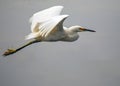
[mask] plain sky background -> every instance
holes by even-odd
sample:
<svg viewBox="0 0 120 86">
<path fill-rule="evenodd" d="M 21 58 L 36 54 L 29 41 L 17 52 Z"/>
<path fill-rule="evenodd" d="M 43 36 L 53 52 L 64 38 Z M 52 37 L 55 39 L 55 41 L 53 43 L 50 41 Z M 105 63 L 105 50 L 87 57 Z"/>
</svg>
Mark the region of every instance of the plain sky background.
<svg viewBox="0 0 120 86">
<path fill-rule="evenodd" d="M 0 86 L 120 86 L 120 0 L 0 0 Z M 30 33 L 30 24 L 28 21 L 31 16 L 36 12 L 55 5 L 63 5 L 64 7 L 62 14 L 69 14 L 70 16 L 65 20 L 64 25 L 68 27 L 75 25 L 80 25 L 90 29 L 96 30 L 98 32 L 94 33 L 86 32 L 80 33 L 80 39 L 74 42 L 44 42 L 31 45 L 20 51 L 12 55 L 5 57 L 2 56 L 3 52 L 8 48 L 16 48 L 25 43 L 24 37 Z"/>
</svg>

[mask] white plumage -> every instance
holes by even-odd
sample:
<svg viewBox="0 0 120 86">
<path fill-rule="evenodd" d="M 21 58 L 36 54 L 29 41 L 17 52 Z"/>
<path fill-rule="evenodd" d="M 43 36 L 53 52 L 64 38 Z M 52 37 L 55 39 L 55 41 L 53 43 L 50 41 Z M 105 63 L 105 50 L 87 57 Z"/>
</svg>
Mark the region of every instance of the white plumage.
<svg viewBox="0 0 120 86">
<path fill-rule="evenodd" d="M 62 31 L 63 27 L 61 27 L 64 20 L 64 19 L 68 17 L 68 15 L 60 15 L 61 10 L 62 12 L 63 6 L 55 6 L 50 8 L 49 8 L 45 10 L 38 12 L 34 14 L 33 15 L 30 19 L 31 25 L 31 29 L 32 33 L 29 34 L 26 38 L 26 39 L 30 39 L 35 38 L 39 39 L 38 36 L 43 39 L 45 40 L 45 38 L 49 35 L 50 37 L 50 33 L 55 29 L 61 29 Z"/>
<path fill-rule="evenodd" d="M 49 8 L 42 11 L 38 12 L 34 14 L 33 15 L 30 19 L 31 26 L 31 30 L 32 34 L 31 32 L 27 37 L 26 35 L 26 39 L 36 39 L 40 41 L 74 41 L 76 39 L 77 41 L 78 36 L 77 32 L 84 31 L 89 31 L 94 32 L 93 30 L 89 30 L 84 28 L 80 26 L 73 26 L 69 28 L 65 29 L 66 27 L 63 26 L 63 21 L 70 15 L 60 15 L 61 12 L 63 8 L 63 6 L 55 6 L 50 8 Z"/>
<path fill-rule="evenodd" d="M 96 32 L 94 30 L 90 30 L 85 28 L 78 25 L 74 26 L 68 28 L 63 26 L 63 24 L 64 20 L 70 15 L 60 15 L 61 12 L 63 8 L 63 6 L 56 6 L 49 8 L 41 11 L 34 14 L 33 15 L 30 19 L 29 22 L 30 20 L 31 26 L 31 33 L 28 35 L 26 37 L 27 41 L 29 39 L 33 39 L 35 40 L 31 41 L 28 43 L 17 49 L 9 49 L 3 54 L 4 56 L 12 54 L 18 51 L 31 44 L 43 41 L 67 41 L 71 42 L 77 40 L 79 37 L 78 32 L 88 31 L 92 32 Z"/>
</svg>

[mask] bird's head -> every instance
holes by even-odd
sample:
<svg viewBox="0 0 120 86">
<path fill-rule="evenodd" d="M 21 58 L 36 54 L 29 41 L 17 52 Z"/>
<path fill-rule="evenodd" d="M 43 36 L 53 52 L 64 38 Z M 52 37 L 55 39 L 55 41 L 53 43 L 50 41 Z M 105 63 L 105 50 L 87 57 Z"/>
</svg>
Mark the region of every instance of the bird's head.
<svg viewBox="0 0 120 86">
<path fill-rule="evenodd" d="M 82 32 L 87 31 L 92 32 L 96 32 L 96 31 L 84 28 L 84 27 L 76 25 L 77 26 L 72 26 L 71 29 L 72 31 L 77 32 Z"/>
</svg>

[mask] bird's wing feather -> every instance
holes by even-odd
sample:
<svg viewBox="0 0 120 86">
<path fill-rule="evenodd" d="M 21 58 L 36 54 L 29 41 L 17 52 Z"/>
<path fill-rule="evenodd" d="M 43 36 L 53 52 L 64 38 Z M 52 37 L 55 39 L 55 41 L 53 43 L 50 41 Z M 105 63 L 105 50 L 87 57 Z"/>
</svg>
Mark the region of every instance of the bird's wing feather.
<svg viewBox="0 0 120 86">
<path fill-rule="evenodd" d="M 55 16 L 61 15 L 60 14 L 61 10 L 62 12 L 63 6 L 53 6 L 55 7 L 51 7 L 42 11 L 38 12 L 34 14 L 33 15 L 30 19 L 29 21 L 32 23 L 31 26 L 31 30 L 32 32 L 37 31 L 35 29 L 37 28 L 35 28 L 38 22 L 39 23 L 46 21 Z"/>
<path fill-rule="evenodd" d="M 57 31 L 55 29 L 59 29 L 59 31 L 63 29 L 63 25 L 62 25 L 64 20 L 69 16 L 67 15 L 58 15 L 60 16 L 56 16 L 43 23 L 39 26 L 39 32 L 40 36 L 45 37 L 46 37 L 52 32 L 54 31 L 52 30 Z M 56 28 L 56 27 L 57 27 L 58 28 Z"/>
</svg>

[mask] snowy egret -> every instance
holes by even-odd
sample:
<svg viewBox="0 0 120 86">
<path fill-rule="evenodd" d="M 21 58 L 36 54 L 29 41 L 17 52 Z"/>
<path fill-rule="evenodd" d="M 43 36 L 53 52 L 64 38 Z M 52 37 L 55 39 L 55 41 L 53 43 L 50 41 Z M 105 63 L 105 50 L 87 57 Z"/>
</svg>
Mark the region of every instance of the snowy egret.
<svg viewBox="0 0 120 86">
<path fill-rule="evenodd" d="M 63 6 L 54 6 L 36 13 L 31 17 L 29 21 L 30 21 L 31 25 L 31 32 L 33 32 L 26 36 L 27 41 L 29 39 L 34 39 L 23 46 L 19 48 L 15 49 L 9 49 L 2 55 L 6 56 L 14 53 L 24 48 L 25 47 L 34 43 L 45 41 L 66 41 L 71 42 L 77 40 L 79 37 L 78 32 L 88 31 L 91 32 L 96 32 L 93 30 L 87 29 L 81 26 L 75 25 L 77 26 L 73 26 L 69 28 L 63 26 L 63 24 L 64 20 L 70 15 L 60 15 L 61 12 L 63 8 Z"/>
</svg>

